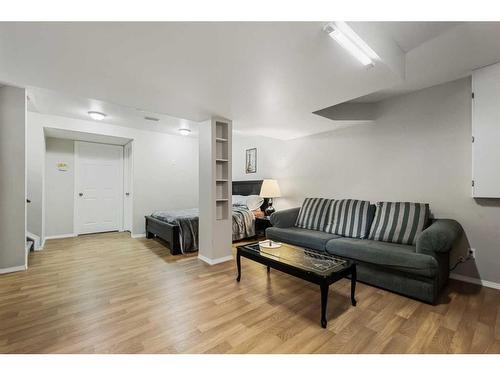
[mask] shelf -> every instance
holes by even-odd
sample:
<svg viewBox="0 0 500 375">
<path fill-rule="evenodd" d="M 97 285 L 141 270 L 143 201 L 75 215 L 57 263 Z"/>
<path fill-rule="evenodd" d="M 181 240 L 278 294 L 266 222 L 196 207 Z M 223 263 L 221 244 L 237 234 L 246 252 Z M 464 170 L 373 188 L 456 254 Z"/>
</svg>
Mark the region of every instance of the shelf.
<svg viewBox="0 0 500 375">
<path fill-rule="evenodd" d="M 229 202 L 226 200 L 217 200 L 216 203 L 216 220 L 227 220 L 229 216 L 229 211 L 228 206 L 229 208 Z"/>
<path fill-rule="evenodd" d="M 216 180 L 227 181 L 229 182 L 229 173 L 228 163 L 227 163 L 219 162 L 221 163 L 216 163 Z"/>
<path fill-rule="evenodd" d="M 230 172 L 229 170 L 230 140 L 229 127 L 227 123 L 218 121 L 216 122 L 215 141 L 216 139 L 215 149 L 215 157 L 216 161 L 215 170 L 215 179 L 216 215 L 216 220 L 227 220 L 231 218 L 230 212 L 229 191 Z"/>
<path fill-rule="evenodd" d="M 217 120 L 216 125 L 216 139 L 228 139 L 228 124 L 223 122 L 218 122 Z"/>
</svg>

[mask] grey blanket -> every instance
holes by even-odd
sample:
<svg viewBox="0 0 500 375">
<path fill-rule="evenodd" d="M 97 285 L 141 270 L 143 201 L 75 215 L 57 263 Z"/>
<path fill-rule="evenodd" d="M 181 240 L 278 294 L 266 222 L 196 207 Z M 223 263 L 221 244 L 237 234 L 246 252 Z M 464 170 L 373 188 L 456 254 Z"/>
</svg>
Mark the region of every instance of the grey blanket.
<svg viewBox="0 0 500 375">
<path fill-rule="evenodd" d="M 156 211 L 152 213 L 152 217 L 170 224 L 179 226 L 179 236 L 181 251 L 184 253 L 198 251 L 198 235 L 199 211 L 197 207 L 189 209 L 162 211 Z M 253 213 L 245 207 L 233 207 L 232 221 L 233 235 L 233 241 L 253 236 L 255 235 L 255 230 L 254 223 L 255 219 Z"/>
<path fill-rule="evenodd" d="M 254 214 L 247 208 L 241 206 L 239 207 L 233 206 L 232 219 L 232 237 L 233 241 L 239 240 L 250 237 L 255 236 L 255 224 L 254 226 L 255 218 Z"/>
</svg>

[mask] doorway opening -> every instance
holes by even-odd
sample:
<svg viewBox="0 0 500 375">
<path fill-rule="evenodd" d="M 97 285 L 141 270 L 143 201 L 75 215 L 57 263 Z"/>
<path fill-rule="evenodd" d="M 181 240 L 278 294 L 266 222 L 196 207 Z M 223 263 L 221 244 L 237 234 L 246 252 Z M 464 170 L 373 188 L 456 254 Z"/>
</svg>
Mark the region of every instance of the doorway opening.
<svg viewBox="0 0 500 375">
<path fill-rule="evenodd" d="M 45 145 L 45 153 L 43 157 L 44 170 L 42 175 L 41 188 L 42 204 L 41 210 L 33 210 L 33 219 L 42 221 L 42 248 L 46 239 L 73 237 L 83 234 L 97 233 L 113 231 L 132 231 L 133 203 L 133 186 L 132 182 L 133 164 L 133 139 L 67 130 L 56 128 L 44 127 L 43 134 Z"/>
</svg>

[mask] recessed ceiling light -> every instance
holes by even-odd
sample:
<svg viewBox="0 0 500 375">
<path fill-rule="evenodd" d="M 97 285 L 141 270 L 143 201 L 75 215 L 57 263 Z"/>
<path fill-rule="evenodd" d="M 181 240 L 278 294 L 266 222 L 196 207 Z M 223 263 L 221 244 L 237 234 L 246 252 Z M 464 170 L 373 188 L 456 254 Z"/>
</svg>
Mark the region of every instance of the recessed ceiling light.
<svg viewBox="0 0 500 375">
<path fill-rule="evenodd" d="M 324 31 L 357 59 L 365 66 L 374 65 L 374 60 L 379 58 L 377 54 L 344 22 L 333 22 L 325 25 Z"/>
<path fill-rule="evenodd" d="M 180 134 L 186 136 L 190 134 L 191 132 L 191 130 L 186 128 L 181 128 L 178 130 Z"/>
<path fill-rule="evenodd" d="M 94 111 L 89 111 L 88 114 L 93 120 L 99 120 L 97 121 L 103 120 L 106 116 L 106 114 L 100 112 Z"/>
</svg>

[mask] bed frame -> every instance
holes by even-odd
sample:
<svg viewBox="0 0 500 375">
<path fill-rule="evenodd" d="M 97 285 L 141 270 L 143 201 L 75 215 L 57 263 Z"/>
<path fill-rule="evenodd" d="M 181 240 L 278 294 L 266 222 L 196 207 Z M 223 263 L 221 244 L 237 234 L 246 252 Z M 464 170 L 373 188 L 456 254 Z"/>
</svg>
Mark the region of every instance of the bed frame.
<svg viewBox="0 0 500 375">
<path fill-rule="evenodd" d="M 179 238 L 179 226 L 166 223 L 151 216 L 145 216 L 145 222 L 146 238 L 150 239 L 157 237 L 168 243 L 172 255 L 180 254 L 181 252 Z M 263 180 L 249 180 L 245 181 L 232 181 L 232 195 L 259 195 Z M 268 204 L 268 199 L 264 199 L 264 202 L 261 207 L 261 211 L 266 209 Z"/>
</svg>

